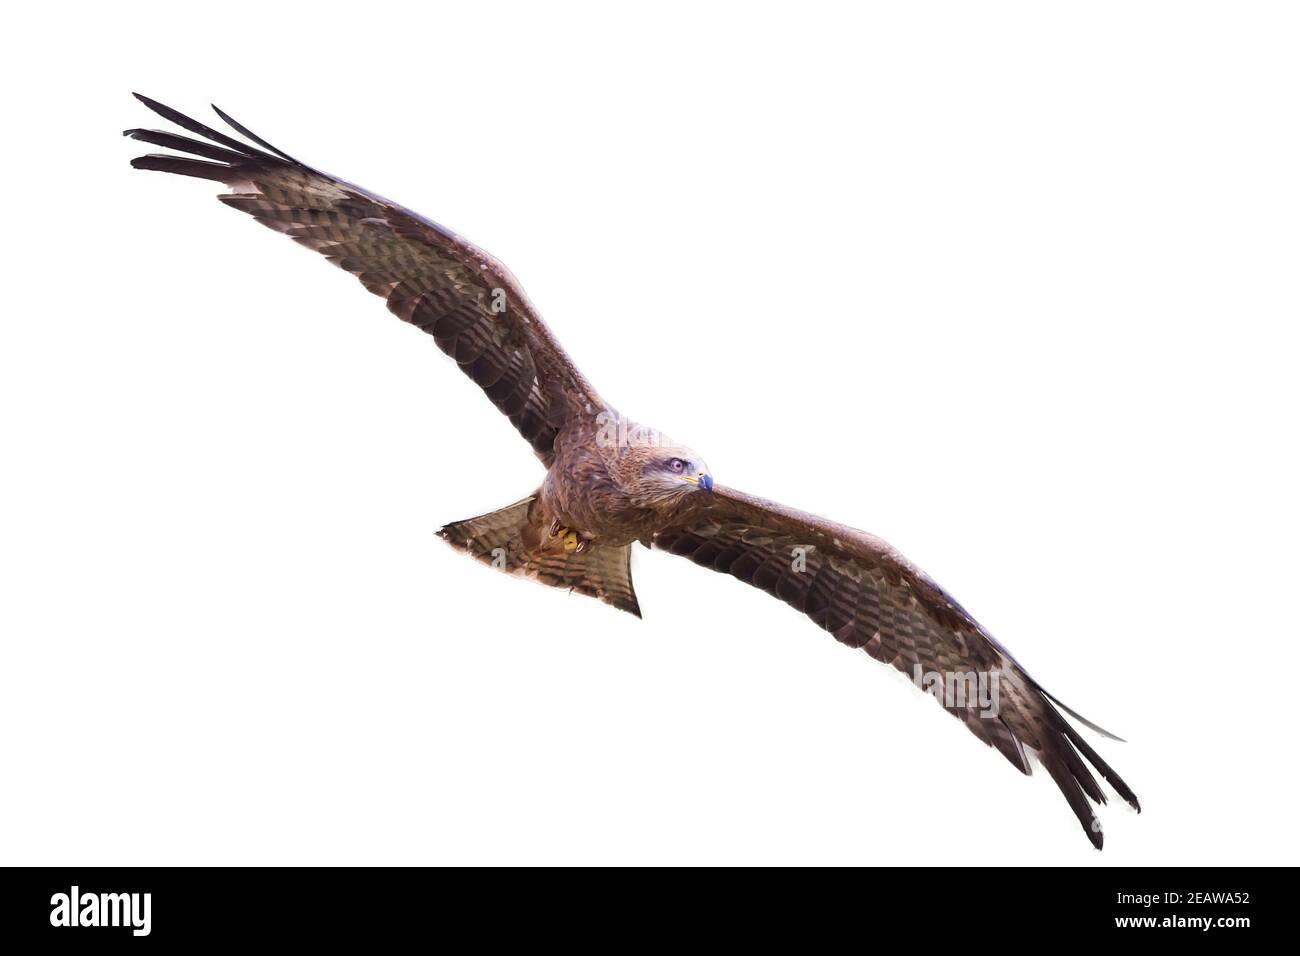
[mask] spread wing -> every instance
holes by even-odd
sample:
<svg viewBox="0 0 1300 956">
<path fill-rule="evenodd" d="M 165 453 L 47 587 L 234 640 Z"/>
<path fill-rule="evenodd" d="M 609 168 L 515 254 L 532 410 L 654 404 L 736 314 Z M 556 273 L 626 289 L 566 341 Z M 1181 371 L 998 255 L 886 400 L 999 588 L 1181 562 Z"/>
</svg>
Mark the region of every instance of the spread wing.
<svg viewBox="0 0 1300 956">
<path fill-rule="evenodd" d="M 1032 751 L 1057 784 L 1095 847 L 1102 848 L 1102 831 L 1088 799 L 1103 804 L 1106 798 L 1083 758 L 1133 807 L 1140 809 L 1136 796 L 1053 706 L 1053 700 L 959 604 L 890 546 L 872 535 L 717 485 L 710 496 L 692 496 L 690 505 L 654 535 L 651 544 L 769 592 L 809 617 L 837 639 L 899 669 L 928 689 L 979 738 L 999 750 L 1021 773 L 1031 773 L 1026 751 Z"/>
<path fill-rule="evenodd" d="M 510 272 L 491 256 L 441 226 L 383 198 L 307 166 L 275 148 L 217 109 L 219 116 L 259 146 L 255 148 L 136 93 L 145 106 L 203 140 L 160 131 L 131 129 L 126 136 L 191 155 L 152 154 L 133 159 L 132 166 L 218 181 L 231 188 L 220 200 L 322 254 L 331 262 L 355 275 L 368 290 L 385 298 L 392 313 L 426 331 L 518 429 L 544 463 L 550 464 L 554 436 L 574 408 L 601 403 L 547 328 Z"/>
</svg>

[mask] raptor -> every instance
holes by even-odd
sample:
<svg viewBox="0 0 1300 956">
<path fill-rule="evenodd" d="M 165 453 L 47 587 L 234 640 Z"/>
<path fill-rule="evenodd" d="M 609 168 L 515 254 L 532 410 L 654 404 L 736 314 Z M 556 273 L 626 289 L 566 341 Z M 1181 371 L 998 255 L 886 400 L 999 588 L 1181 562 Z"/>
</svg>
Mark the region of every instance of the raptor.
<svg viewBox="0 0 1300 956">
<path fill-rule="evenodd" d="M 136 157 L 133 167 L 210 180 L 228 187 L 219 200 L 326 257 L 384 300 L 392 314 L 426 332 L 515 427 L 546 469 L 542 483 L 519 500 L 491 513 L 448 524 L 439 533 L 446 541 L 492 567 L 591 596 L 640 617 L 629 568 L 634 543 L 683 557 L 761 589 L 790 605 L 840 641 L 908 674 L 933 674 L 936 699 L 1023 774 L 1031 773 L 1031 755 L 1050 774 L 1094 846 L 1101 849 L 1104 837 L 1092 805 L 1107 801 L 1092 769 L 1136 810 L 1138 798 L 1062 715 L 1062 710 L 1109 737 L 1047 693 L 981 625 L 930 578 L 874 535 L 717 484 L 703 457 L 657 430 L 630 421 L 600 396 L 566 354 L 510 272 L 489 254 L 432 220 L 292 158 L 217 109 L 240 140 L 137 94 L 144 105 L 190 134 L 131 128 L 125 135 L 175 152 Z M 996 677 L 996 708 L 984 693 L 963 694 L 953 677 Z"/>
</svg>

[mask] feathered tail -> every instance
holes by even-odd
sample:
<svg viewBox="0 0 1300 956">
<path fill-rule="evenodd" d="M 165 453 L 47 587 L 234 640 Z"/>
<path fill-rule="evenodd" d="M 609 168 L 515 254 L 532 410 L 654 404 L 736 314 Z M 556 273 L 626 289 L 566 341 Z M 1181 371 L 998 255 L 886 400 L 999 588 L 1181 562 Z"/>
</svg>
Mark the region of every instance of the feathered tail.
<svg viewBox="0 0 1300 956">
<path fill-rule="evenodd" d="M 593 597 L 636 616 L 641 616 L 631 579 L 629 545 L 615 547 L 595 541 L 580 551 L 568 550 L 561 539 L 551 536 L 544 523 L 538 499 L 534 495 L 494 512 L 446 525 L 437 533 L 446 541 L 494 568 Z"/>
</svg>

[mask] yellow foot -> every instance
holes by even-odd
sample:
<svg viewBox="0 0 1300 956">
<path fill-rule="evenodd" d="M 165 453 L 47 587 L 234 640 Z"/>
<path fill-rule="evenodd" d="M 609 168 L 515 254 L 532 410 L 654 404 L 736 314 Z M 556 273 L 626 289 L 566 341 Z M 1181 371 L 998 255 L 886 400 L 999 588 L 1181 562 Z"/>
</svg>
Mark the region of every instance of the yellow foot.
<svg viewBox="0 0 1300 956">
<path fill-rule="evenodd" d="M 551 536 L 560 538 L 565 551 L 571 553 L 583 553 L 587 548 L 589 543 L 587 539 L 580 534 L 566 527 L 560 526 L 557 522 L 553 522 L 550 530 Z"/>
</svg>

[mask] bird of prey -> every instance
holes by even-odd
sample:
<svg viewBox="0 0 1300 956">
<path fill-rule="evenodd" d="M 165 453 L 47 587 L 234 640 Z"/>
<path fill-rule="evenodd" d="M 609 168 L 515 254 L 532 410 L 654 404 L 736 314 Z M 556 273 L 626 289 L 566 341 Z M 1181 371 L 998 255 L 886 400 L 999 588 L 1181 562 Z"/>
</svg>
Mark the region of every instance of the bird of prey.
<svg viewBox="0 0 1300 956">
<path fill-rule="evenodd" d="M 137 157 L 133 167 L 213 180 L 229 188 L 219 200 L 320 254 L 355 276 L 398 317 L 426 332 L 512 423 L 546 468 L 541 485 L 520 500 L 491 513 L 446 525 L 439 533 L 448 543 L 493 567 L 590 596 L 640 617 L 629 570 L 633 543 L 669 552 L 768 592 L 801 612 L 836 638 L 906 673 L 1023 774 L 1031 773 L 1031 753 L 1053 778 L 1094 846 L 1103 847 L 1102 829 L 1091 805 L 1107 799 L 1087 763 L 1137 810 L 1137 797 L 1059 711 L 1110 737 L 1048 694 L 955 600 L 884 541 L 867 533 L 717 484 L 700 454 L 620 415 L 577 369 L 509 271 L 489 254 L 442 226 L 371 192 L 310 167 L 273 146 L 220 110 L 215 111 L 245 142 L 137 94 L 145 106 L 198 138 L 158 130 L 130 129 L 124 135 L 176 152 Z"/>
</svg>

